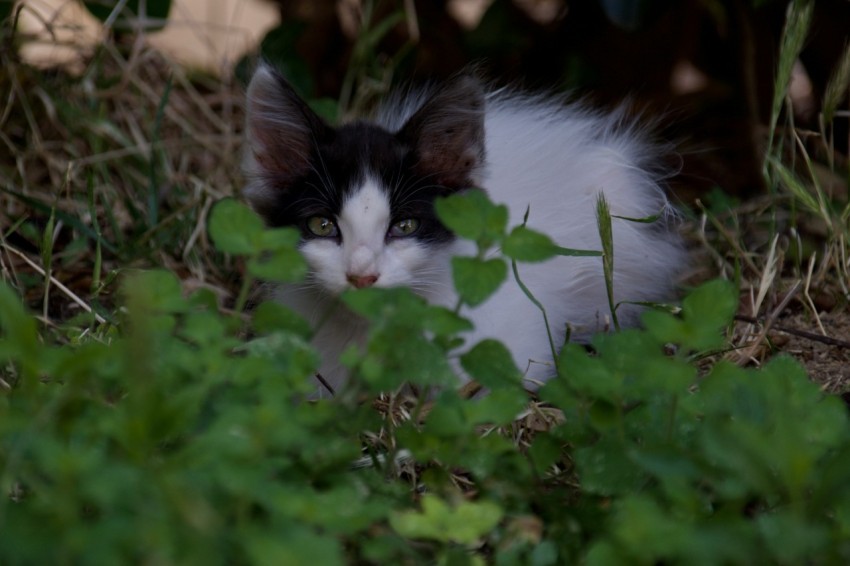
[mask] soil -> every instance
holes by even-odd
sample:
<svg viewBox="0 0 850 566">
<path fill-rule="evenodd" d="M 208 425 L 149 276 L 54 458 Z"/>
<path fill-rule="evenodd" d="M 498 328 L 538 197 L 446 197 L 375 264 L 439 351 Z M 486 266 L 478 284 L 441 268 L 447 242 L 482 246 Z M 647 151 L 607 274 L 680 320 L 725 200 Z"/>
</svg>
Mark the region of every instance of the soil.
<svg viewBox="0 0 850 566">
<path fill-rule="evenodd" d="M 783 338 L 788 340 L 779 350 L 791 355 L 804 365 L 811 379 L 831 393 L 843 394 L 850 393 L 850 312 L 846 309 L 834 312 L 822 314 L 818 317 L 827 337 L 841 342 L 826 340 L 813 316 L 802 313 L 797 313 L 781 319 L 777 323 L 783 328 L 806 331 L 812 335 L 807 337 L 779 331 L 773 333 L 784 342 Z"/>
</svg>

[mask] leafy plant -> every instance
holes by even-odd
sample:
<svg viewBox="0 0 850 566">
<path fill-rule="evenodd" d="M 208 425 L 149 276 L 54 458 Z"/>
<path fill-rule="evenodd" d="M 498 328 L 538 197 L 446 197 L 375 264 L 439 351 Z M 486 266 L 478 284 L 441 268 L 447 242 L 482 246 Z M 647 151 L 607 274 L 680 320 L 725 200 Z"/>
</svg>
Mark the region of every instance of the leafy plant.
<svg viewBox="0 0 850 566">
<path fill-rule="evenodd" d="M 704 352 L 723 345 L 723 331 L 736 307 L 735 288 L 719 280 L 698 288 L 683 302 L 681 315 L 649 310 L 644 328 L 595 337 L 592 351 L 569 343 L 560 354 L 558 376 L 540 390 L 541 401 L 529 401 L 520 385 L 521 373 L 502 344 L 488 339 L 458 357 L 463 370 L 491 390 L 484 398 L 464 399 L 455 387 L 450 360 L 468 323 L 455 311 L 429 305 L 405 289 L 363 289 L 346 294 L 344 302 L 373 323 L 366 349 L 345 355 L 355 377 L 335 399 L 306 403 L 307 379 L 319 363 L 308 342 L 312 329 L 280 304 L 260 304 L 247 328 L 241 315 L 221 313 L 211 292 L 202 289 L 186 295 L 176 277 L 162 270 L 126 274 L 118 320 L 66 346 L 41 341 L 37 323 L 7 286 L 0 286 L 0 371 L 4 386 L 0 406 L 0 562 L 11 564 L 55 562 L 271 563 L 418 562 L 498 563 L 751 562 L 768 556 L 777 562 L 834 562 L 848 559 L 850 440 L 846 412 L 838 400 L 824 395 L 792 360 L 781 357 L 757 372 L 720 363 L 701 377 L 696 363 Z M 478 255 L 456 263 L 455 280 L 464 303 L 482 300 L 507 278 L 507 262 L 569 253 L 527 227 L 508 228 L 504 209 L 474 192 L 438 203 L 442 219 L 478 243 Z M 225 199 L 210 212 L 209 234 L 224 252 L 244 256 L 249 275 L 286 281 L 304 274 L 294 235 L 289 230 L 267 230 L 244 205 Z M 432 395 L 416 398 L 397 393 L 383 412 L 359 401 L 406 383 Z"/>
<path fill-rule="evenodd" d="M 112 90 L 124 73 L 103 73 L 103 64 L 94 61 L 87 72 L 99 89 L 79 102 L 57 96 L 47 104 L 35 103 L 54 91 L 44 78 L 15 87 L 7 114 L 25 121 L 11 140 L 16 168 L 48 172 L 71 197 L 56 203 L 53 184 L 40 193 L 37 177 L 6 175 L 2 194 L 37 214 L 16 216 L 0 230 L 4 279 L 15 246 L 29 245 L 43 272 L 34 276 L 14 266 L 0 287 L 0 563 L 423 563 L 494 564 L 751 563 L 846 563 L 850 557 L 850 447 L 846 409 L 809 380 L 796 362 L 779 356 L 756 371 L 717 360 L 716 351 L 726 349 L 738 296 L 732 283 L 714 280 L 691 291 L 678 314 L 648 309 L 643 328 L 597 336 L 589 347 L 570 343 L 558 353 L 557 375 L 531 399 L 521 388 L 521 373 L 502 344 L 488 339 L 460 350 L 464 307 L 485 301 L 511 276 L 522 287 L 521 264 L 561 255 L 612 255 L 604 234 L 612 222 L 636 221 L 600 214 L 603 251 L 566 249 L 524 226 L 508 227 L 506 210 L 477 191 L 438 202 L 443 223 L 478 246 L 474 255 L 454 260 L 454 281 L 461 299 L 453 310 L 431 306 L 407 290 L 364 289 L 344 295 L 344 305 L 372 323 L 367 346 L 344 355 L 354 379 L 331 400 L 311 401 L 306 378 L 318 367 L 308 323 L 279 304 L 261 303 L 248 319 L 241 311 L 256 280 L 296 281 L 305 272 L 293 231 L 268 229 L 245 207 L 227 198 L 209 208 L 233 182 L 226 176 L 193 177 L 211 153 L 235 136 L 201 135 L 170 106 L 181 95 L 193 109 L 202 98 L 178 72 L 160 95 L 130 73 L 130 89 Z M 55 272 L 79 261 L 73 252 L 88 244 L 92 295 L 101 294 L 117 271 L 101 274 L 101 254 L 121 266 L 122 290 L 114 305 L 56 323 L 48 316 Z M 768 164 L 772 180 L 794 193 L 802 213 L 829 219 L 835 246 L 846 229 L 846 204 L 819 192 L 808 160 L 792 169 L 778 149 L 796 146 L 776 137 Z M 219 296 L 180 273 L 132 270 L 142 255 L 190 270 L 227 268 L 244 271 L 234 309 L 221 308 Z M 61 158 L 43 158 L 41 107 L 54 108 L 70 139 Z M 471 399 L 455 387 L 458 367 L 490 392 Z M 194 247 L 206 225 L 219 253 Z M 547 316 L 529 291 L 529 316 Z M 841 92 L 847 75 L 838 72 L 831 92 Z M 81 159 L 78 169 L 56 169 L 71 159 Z M 26 311 L 22 298 L 41 309 L 38 317 Z M 180 152 L 157 147 L 177 138 Z M 185 172 L 174 176 L 161 188 L 158 174 Z M 29 80 L 20 67 L 9 79 Z M 143 93 L 146 106 L 128 94 Z"/>
</svg>

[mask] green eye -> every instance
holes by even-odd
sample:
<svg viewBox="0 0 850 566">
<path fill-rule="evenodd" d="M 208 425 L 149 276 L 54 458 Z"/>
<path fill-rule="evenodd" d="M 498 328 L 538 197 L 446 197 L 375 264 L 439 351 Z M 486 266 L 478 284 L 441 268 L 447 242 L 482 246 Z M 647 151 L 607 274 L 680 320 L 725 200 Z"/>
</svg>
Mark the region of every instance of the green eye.
<svg viewBox="0 0 850 566">
<path fill-rule="evenodd" d="M 420 221 L 413 218 L 408 218 L 396 222 L 390 227 L 389 235 L 393 237 L 400 238 L 411 236 L 420 228 Z"/>
<path fill-rule="evenodd" d="M 334 222 L 328 218 L 316 216 L 308 219 L 307 222 L 307 228 L 313 235 L 326 238 L 335 237 L 338 235 L 338 230 Z"/>
</svg>

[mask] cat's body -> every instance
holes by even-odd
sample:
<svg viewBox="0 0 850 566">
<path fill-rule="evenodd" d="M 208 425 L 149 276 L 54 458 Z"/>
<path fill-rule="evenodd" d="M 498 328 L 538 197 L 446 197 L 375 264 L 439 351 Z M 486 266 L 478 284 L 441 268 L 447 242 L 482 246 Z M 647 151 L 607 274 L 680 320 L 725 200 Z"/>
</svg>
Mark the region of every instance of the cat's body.
<svg viewBox="0 0 850 566">
<path fill-rule="evenodd" d="M 669 207 L 652 166 L 659 152 L 645 141 L 638 129 L 625 125 L 621 115 L 599 115 L 557 101 L 502 92 L 486 94 L 476 80 L 463 76 L 441 88 L 400 97 L 382 107 L 374 124 L 359 122 L 332 129 L 315 116 L 274 71 L 261 65 L 248 90 L 247 198 L 271 225 L 296 225 L 305 236 L 301 248 L 311 268 L 307 283 L 277 288 L 273 296 L 319 326 L 314 342 L 322 357 L 322 376 L 337 389 L 347 378 L 337 359 L 348 344 L 364 339 L 366 324 L 332 299 L 348 287 L 407 285 L 432 303 L 453 307 L 457 300 L 452 284 L 450 257 L 475 254 L 473 244 L 456 238 L 435 219 L 432 199 L 472 187 L 484 188 L 492 201 L 508 205 L 511 225 L 519 224 L 529 208 L 528 226 L 547 234 L 561 247 L 601 250 L 595 212 L 598 192 L 603 191 L 613 215 L 636 219 L 660 214 L 663 220 L 650 224 L 613 219 L 615 301 L 658 301 L 667 299 L 685 259 L 682 246 L 665 221 Z M 609 327 L 609 311 L 601 257 L 561 257 L 542 263 L 520 265 L 521 279 L 546 308 L 556 343 L 563 342 L 567 323 L 578 340 Z M 489 301 L 463 312 L 476 326 L 466 337 L 468 347 L 489 336 L 507 345 L 531 385 L 554 375 L 548 338 L 542 316 L 511 277 Z M 638 307 L 624 305 L 617 311 L 621 324 L 636 324 Z"/>
</svg>

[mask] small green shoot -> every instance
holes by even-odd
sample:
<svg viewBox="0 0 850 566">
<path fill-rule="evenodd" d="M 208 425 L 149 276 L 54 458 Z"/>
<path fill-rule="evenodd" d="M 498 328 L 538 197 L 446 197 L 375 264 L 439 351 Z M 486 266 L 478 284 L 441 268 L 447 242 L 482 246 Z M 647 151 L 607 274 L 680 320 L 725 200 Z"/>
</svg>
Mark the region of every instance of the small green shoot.
<svg viewBox="0 0 850 566">
<path fill-rule="evenodd" d="M 613 325 L 616 330 L 621 329 L 618 321 L 614 299 L 614 257 L 613 234 L 611 217 L 608 205 L 605 199 L 604 194 L 600 193 L 597 199 L 596 216 L 597 214 L 597 222 L 603 253 L 602 262 L 609 307 L 611 313 Z"/>
</svg>

